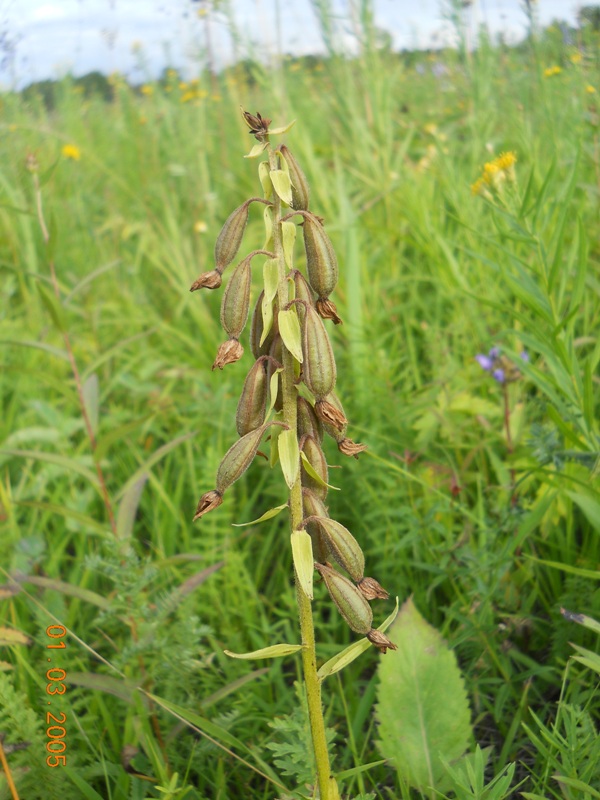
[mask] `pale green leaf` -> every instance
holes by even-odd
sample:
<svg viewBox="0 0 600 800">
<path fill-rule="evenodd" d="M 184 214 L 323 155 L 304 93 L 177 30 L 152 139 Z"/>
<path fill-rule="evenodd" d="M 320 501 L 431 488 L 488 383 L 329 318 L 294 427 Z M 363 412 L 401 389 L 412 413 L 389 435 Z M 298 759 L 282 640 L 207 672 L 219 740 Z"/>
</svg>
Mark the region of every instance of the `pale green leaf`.
<svg viewBox="0 0 600 800">
<path fill-rule="evenodd" d="M 259 164 L 258 171 L 259 177 L 263 190 L 265 199 L 269 199 L 271 197 L 273 188 L 270 177 L 269 173 L 270 171 L 268 161 L 264 161 Z"/>
<path fill-rule="evenodd" d="M 303 362 L 300 325 L 297 313 L 295 307 L 279 311 L 278 317 L 279 329 L 284 345 L 299 363 Z"/>
<path fill-rule="evenodd" d="M 251 149 L 249 153 L 244 156 L 244 158 L 252 159 L 257 157 L 262 154 L 262 152 L 266 149 L 268 142 L 261 142 L 254 145 Z"/>
<path fill-rule="evenodd" d="M 342 651 L 334 656 L 322 665 L 318 671 L 318 676 L 321 681 L 327 677 L 338 672 L 348 665 L 373 645 L 366 637 L 362 639 L 354 642 Z M 395 609 L 377 629 L 381 632 L 385 632 L 395 619 L 398 612 L 399 600 L 397 596 L 396 601 Z"/>
<path fill-rule="evenodd" d="M 38 283 L 37 288 L 42 300 L 48 311 L 56 328 L 63 334 L 65 331 L 65 324 L 63 310 L 59 300 L 56 298 L 55 294 L 46 289 L 42 284 Z"/>
<path fill-rule="evenodd" d="M 241 654 L 226 650 L 222 651 L 227 655 L 233 658 L 248 660 L 266 658 L 275 658 L 288 656 L 302 650 L 303 645 L 281 644 L 277 644 L 254 651 Z"/>
<path fill-rule="evenodd" d="M 586 615 L 579 613 L 569 611 L 561 607 L 561 613 L 563 617 L 569 621 L 575 622 L 599 634 L 600 634 L 600 622 Z"/>
<path fill-rule="evenodd" d="M 263 266 L 264 295 L 268 302 L 272 302 L 277 294 L 279 279 L 279 268 L 277 259 L 267 259 Z"/>
<path fill-rule="evenodd" d="M 53 590 L 65 595 L 74 597 L 85 602 L 89 602 L 99 608 L 106 609 L 110 606 L 110 601 L 102 595 L 81 586 L 45 576 L 34 575 L 28 576 L 24 576 L 18 578 L 19 583 L 26 583 L 34 585 L 47 590 Z"/>
<path fill-rule="evenodd" d="M 594 529 L 598 532 L 600 532 L 600 504 L 591 498 L 581 493 L 567 492 L 567 494 L 575 504 L 579 507 Z"/>
<path fill-rule="evenodd" d="M 263 214 L 265 229 L 265 241 L 262 249 L 272 251 L 272 235 L 273 225 L 271 211 L 270 206 L 266 206 L 264 210 Z"/>
<path fill-rule="evenodd" d="M 293 560 L 295 570 L 298 582 L 303 592 L 309 599 L 313 600 L 313 585 L 314 561 L 311 536 L 305 530 L 298 530 L 291 533 L 291 540 Z"/>
<path fill-rule="evenodd" d="M 271 430 L 270 444 L 271 444 L 269 464 L 272 470 L 278 462 L 279 458 L 278 443 L 279 437 L 283 429 L 279 426 L 274 426 Z M 273 416 L 277 419 L 282 419 L 282 412 L 278 412 Z"/>
<path fill-rule="evenodd" d="M 275 191 L 281 200 L 289 206 L 292 204 L 292 193 L 290 177 L 284 170 L 270 170 L 270 177 Z"/>
<path fill-rule="evenodd" d="M 269 128 L 269 135 L 278 135 L 286 133 L 292 128 L 296 121 L 295 119 L 283 127 L 273 128 Z"/>
<path fill-rule="evenodd" d="M 576 661 L 596 672 L 600 675 L 600 655 L 582 647 L 572 644 L 571 646 L 576 650 L 579 655 L 571 657 Z"/>
<path fill-rule="evenodd" d="M 285 261 L 287 266 L 290 270 L 293 269 L 293 255 L 296 236 L 296 225 L 290 221 L 281 222 L 283 249 Z"/>
<path fill-rule="evenodd" d="M 297 438 L 297 434 L 295 430 L 283 430 L 278 439 L 278 449 L 280 462 L 285 481 L 289 489 L 292 489 L 297 479 L 299 471 L 299 451 Z"/>
<path fill-rule="evenodd" d="M 250 522 L 244 523 L 233 524 L 234 527 L 242 527 L 254 525 L 262 522 L 272 518 L 278 515 L 283 509 L 287 508 L 287 503 L 270 509 L 263 514 L 258 518 Z"/>
<path fill-rule="evenodd" d="M 99 416 L 99 383 L 97 373 L 91 373 L 87 378 L 83 384 L 82 389 L 84 404 L 93 433 L 97 435 Z"/>
<path fill-rule="evenodd" d="M 116 528 L 117 538 L 122 541 L 128 540 L 131 536 L 135 519 L 137 513 L 142 492 L 145 485 L 148 479 L 148 474 L 144 473 L 135 483 L 129 485 L 123 496 L 119 506 L 116 523 Z"/>
<path fill-rule="evenodd" d="M 283 372 L 282 368 L 277 368 L 271 376 L 269 385 L 270 399 L 269 406 L 267 410 L 266 417 L 267 419 L 274 407 L 278 395 L 279 373 Z"/>
<path fill-rule="evenodd" d="M 264 294 L 261 303 L 261 310 L 263 326 L 263 329 L 259 344 L 262 345 L 266 339 L 272 327 L 274 317 L 272 301 L 268 301 Z"/>
<path fill-rule="evenodd" d="M 420 615 L 411 598 L 403 606 L 389 634 L 398 649 L 390 652 L 381 661 L 378 669 L 380 681 L 376 714 L 379 721 L 379 751 L 398 771 L 402 779 L 422 792 L 438 787 L 445 776 L 443 761 L 452 762 L 461 757 L 466 750 L 472 735 L 469 706 L 463 679 L 458 668 L 455 654 L 449 649 L 438 632 Z"/>
<path fill-rule="evenodd" d="M 339 487 L 334 486 L 326 483 L 316 471 L 313 467 L 305 453 L 301 450 L 300 455 L 304 468 L 310 477 L 314 479 L 320 486 L 339 491 Z"/>
</svg>

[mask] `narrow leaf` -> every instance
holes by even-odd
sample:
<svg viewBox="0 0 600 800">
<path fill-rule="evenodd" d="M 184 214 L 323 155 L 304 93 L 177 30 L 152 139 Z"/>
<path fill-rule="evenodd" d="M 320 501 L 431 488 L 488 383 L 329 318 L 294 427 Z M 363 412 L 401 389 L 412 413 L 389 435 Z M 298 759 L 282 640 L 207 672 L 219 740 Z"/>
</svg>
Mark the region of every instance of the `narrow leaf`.
<svg viewBox="0 0 600 800">
<path fill-rule="evenodd" d="M 97 373 L 91 373 L 85 381 L 82 387 L 83 398 L 85 407 L 94 436 L 97 434 L 99 417 L 99 383 Z"/>
<path fill-rule="evenodd" d="M 275 658 L 288 656 L 302 650 L 303 645 L 281 644 L 277 644 L 254 651 L 241 654 L 226 650 L 222 651 L 227 655 L 232 658 L 248 660 L 266 658 Z"/>
<path fill-rule="evenodd" d="M 279 331 L 285 346 L 299 363 L 303 362 L 300 325 L 297 313 L 295 307 L 284 310 L 280 310 L 278 315 Z"/>
<path fill-rule="evenodd" d="M 297 479 L 299 471 L 299 451 L 297 438 L 297 434 L 295 430 L 283 430 L 278 438 L 279 457 L 284 478 L 289 489 L 291 490 Z"/>
<path fill-rule="evenodd" d="M 281 199 L 285 203 L 289 206 L 292 204 L 292 194 L 290 176 L 283 170 L 271 170 L 270 173 L 271 180 L 276 193 Z"/>
<path fill-rule="evenodd" d="M 135 472 L 117 494 L 116 500 L 122 498 L 131 486 L 139 481 L 142 476 L 146 473 L 157 463 L 161 460 L 171 451 L 186 441 L 196 436 L 196 432 L 192 431 L 176 438 L 157 449 Z"/>
<path fill-rule="evenodd" d="M 283 127 L 273 128 L 269 128 L 269 135 L 277 135 L 286 133 L 292 128 L 296 121 L 295 119 Z"/>
<path fill-rule="evenodd" d="M 257 157 L 262 154 L 262 152 L 266 149 L 268 142 L 262 142 L 254 145 L 251 149 L 249 153 L 244 156 L 244 158 L 252 159 Z"/>
<path fill-rule="evenodd" d="M 266 206 L 264 210 L 263 214 L 265 229 L 265 241 L 262 249 L 271 250 L 272 246 L 272 229 L 273 227 L 271 211 L 270 207 Z"/>
<path fill-rule="evenodd" d="M 285 261 L 287 266 L 290 270 L 293 269 L 293 254 L 296 235 L 296 225 L 291 221 L 286 221 L 281 223 L 283 248 Z"/>
<path fill-rule="evenodd" d="M 26 583 L 34 585 L 44 589 L 56 591 L 67 596 L 71 596 L 88 603 L 92 604 L 101 609 L 106 609 L 110 606 L 110 601 L 102 595 L 80 586 L 49 577 L 33 575 L 29 576 L 23 575 L 16 578 L 19 583 Z"/>
<path fill-rule="evenodd" d="M 268 418 L 270 414 L 274 407 L 275 403 L 277 399 L 278 392 L 279 374 L 284 370 L 277 368 L 271 376 L 269 385 L 270 399 L 269 406 L 266 413 L 265 418 Z"/>
<path fill-rule="evenodd" d="M 300 456 L 304 467 L 306 471 L 313 479 L 317 481 L 319 485 L 338 491 L 340 489 L 323 481 L 321 477 L 315 470 L 308 459 L 308 458 L 302 450 Z"/>
<path fill-rule="evenodd" d="M 138 481 L 130 485 L 123 497 L 119 506 L 116 525 L 117 538 L 122 541 L 129 539 L 131 536 L 135 519 L 144 485 L 148 479 L 148 474 L 143 474 Z"/>
<path fill-rule="evenodd" d="M 278 515 L 283 509 L 287 508 L 287 504 L 282 504 L 282 505 L 272 508 L 267 511 L 262 515 L 258 518 L 250 522 L 244 523 L 233 524 L 234 527 L 242 527 L 254 525 L 272 518 Z"/>
<path fill-rule="evenodd" d="M 293 559 L 296 574 L 298 582 L 304 593 L 309 599 L 313 600 L 313 589 L 314 559 L 312 549 L 312 540 L 309 534 L 305 530 L 294 531 L 291 535 L 291 540 Z"/>
<path fill-rule="evenodd" d="M 277 259 L 267 259 L 263 266 L 264 295 L 268 302 L 272 302 L 277 294 L 279 279 L 279 267 Z"/>
<path fill-rule="evenodd" d="M 65 325 L 63 311 L 59 301 L 54 294 L 47 290 L 42 284 L 38 283 L 37 288 L 41 298 L 49 313 L 55 326 L 61 333 L 65 333 Z"/>
</svg>

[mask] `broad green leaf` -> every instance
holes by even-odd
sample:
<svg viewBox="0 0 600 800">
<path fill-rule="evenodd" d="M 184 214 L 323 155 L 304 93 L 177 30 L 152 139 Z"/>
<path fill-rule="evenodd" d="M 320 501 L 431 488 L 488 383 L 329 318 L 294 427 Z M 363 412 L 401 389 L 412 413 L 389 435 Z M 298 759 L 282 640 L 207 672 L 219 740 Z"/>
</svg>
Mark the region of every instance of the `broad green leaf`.
<svg viewBox="0 0 600 800">
<path fill-rule="evenodd" d="M 283 249 L 285 261 L 287 266 L 290 270 L 293 269 L 293 255 L 296 236 L 296 225 L 290 221 L 281 222 Z"/>
<path fill-rule="evenodd" d="M 28 645 L 32 642 L 26 635 L 19 631 L 5 626 L 0 626 L 0 646 L 11 645 Z"/>
<path fill-rule="evenodd" d="M 293 560 L 295 570 L 298 582 L 304 593 L 309 599 L 313 600 L 313 588 L 314 560 L 312 548 L 312 540 L 309 534 L 303 530 L 298 530 L 291 533 L 291 540 Z"/>
<path fill-rule="evenodd" d="M 284 478 L 289 489 L 292 489 L 297 479 L 299 471 L 299 451 L 298 447 L 297 434 L 295 430 L 283 430 L 278 439 L 278 444 L 279 458 Z"/>
<path fill-rule="evenodd" d="M 259 180 L 260 180 L 263 190 L 265 199 L 269 199 L 271 197 L 273 188 L 269 174 L 270 171 L 268 161 L 264 161 L 259 164 L 258 169 Z"/>
<path fill-rule="evenodd" d="M 275 191 L 282 201 L 289 206 L 292 204 L 292 194 L 290 176 L 283 170 L 278 169 L 270 171 L 270 177 Z"/>
<path fill-rule="evenodd" d="M 241 654 L 226 650 L 222 651 L 227 655 L 233 658 L 249 660 L 255 659 L 284 657 L 295 653 L 302 650 L 303 645 L 281 644 L 270 646 L 251 652 Z"/>
<path fill-rule="evenodd" d="M 425 621 L 409 598 L 402 607 L 394 624 L 390 630 L 390 637 L 399 649 L 389 652 L 380 662 L 378 671 L 380 680 L 376 713 L 379 723 L 380 740 L 378 746 L 381 753 L 398 771 L 402 779 L 422 792 L 435 789 L 446 776 L 442 761 L 452 762 L 461 757 L 466 750 L 472 735 L 468 700 L 463 681 L 458 668 L 455 655 L 447 646 L 438 632 Z"/>
<path fill-rule="evenodd" d="M 332 485 L 325 483 L 321 477 L 316 471 L 313 467 L 308 458 L 302 450 L 300 456 L 304 467 L 309 476 L 316 480 L 318 484 L 324 487 L 338 491 L 340 487 L 336 487 Z"/>
<path fill-rule="evenodd" d="M 97 373 L 92 373 L 87 378 L 83 384 L 82 389 L 84 404 L 94 436 L 96 436 L 98 428 L 99 412 L 99 383 Z"/>
<path fill-rule="evenodd" d="M 127 540 L 131 537 L 132 531 L 142 492 L 145 484 L 148 479 L 148 474 L 145 473 L 134 483 L 130 485 L 124 494 L 119 506 L 116 523 L 116 528 L 117 538 L 122 541 Z"/>
<path fill-rule="evenodd" d="M 289 351 L 299 363 L 303 362 L 300 325 L 297 313 L 295 307 L 279 311 L 278 318 L 279 330 L 284 344 Z"/>
<path fill-rule="evenodd" d="M 341 670 L 348 665 L 373 645 L 366 637 L 349 646 L 323 664 L 318 671 L 318 676 L 321 681 L 325 678 Z M 399 600 L 396 596 L 396 602 L 395 609 L 377 629 L 382 632 L 385 632 L 395 619 L 398 612 Z"/>
<path fill-rule="evenodd" d="M 268 142 L 261 142 L 254 145 L 251 149 L 249 153 L 244 156 L 244 158 L 252 159 L 257 157 L 262 154 L 262 152 L 266 149 Z"/>
<path fill-rule="evenodd" d="M 258 518 L 250 522 L 244 523 L 233 524 L 234 527 L 242 527 L 254 525 L 272 518 L 278 515 L 283 509 L 287 508 L 287 503 L 270 509 Z"/>
</svg>

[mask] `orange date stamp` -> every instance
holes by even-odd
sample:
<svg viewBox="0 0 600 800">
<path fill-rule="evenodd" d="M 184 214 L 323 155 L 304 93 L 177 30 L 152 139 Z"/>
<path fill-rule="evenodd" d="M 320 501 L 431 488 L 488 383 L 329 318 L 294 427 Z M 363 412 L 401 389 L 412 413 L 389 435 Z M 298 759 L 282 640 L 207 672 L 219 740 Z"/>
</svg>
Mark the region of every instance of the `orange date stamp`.
<svg viewBox="0 0 600 800">
<path fill-rule="evenodd" d="M 65 711 L 46 712 L 47 737 L 46 748 L 49 753 L 45 763 L 50 767 L 66 766 L 66 729 L 65 725 L 67 718 Z M 46 677 L 49 682 L 46 687 L 46 692 L 50 699 L 46 702 L 50 707 L 66 693 L 65 681 L 67 673 L 62 667 L 52 665 L 46 672 Z M 51 625 L 46 630 L 47 636 L 53 641 L 46 646 L 48 653 L 47 661 L 53 664 L 55 656 L 59 656 L 59 651 L 66 651 L 66 643 L 63 639 L 66 635 L 66 628 L 61 625 Z"/>
</svg>

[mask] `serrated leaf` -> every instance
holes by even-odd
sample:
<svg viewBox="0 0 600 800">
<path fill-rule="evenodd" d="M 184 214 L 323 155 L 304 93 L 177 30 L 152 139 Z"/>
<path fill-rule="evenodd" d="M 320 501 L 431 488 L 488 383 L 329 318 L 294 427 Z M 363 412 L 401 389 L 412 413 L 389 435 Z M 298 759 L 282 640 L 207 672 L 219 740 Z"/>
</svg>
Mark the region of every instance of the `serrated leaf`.
<svg viewBox="0 0 600 800">
<path fill-rule="evenodd" d="M 262 154 L 262 153 L 266 148 L 268 144 L 267 142 L 262 142 L 254 145 L 251 149 L 249 153 L 244 156 L 244 158 L 252 159 L 257 157 Z"/>
<path fill-rule="evenodd" d="M 99 381 L 96 373 L 91 373 L 83 384 L 82 389 L 84 404 L 94 436 L 97 435 L 99 415 Z"/>
<path fill-rule="evenodd" d="M 313 467 L 305 453 L 301 450 L 300 455 L 304 467 L 309 476 L 315 480 L 321 486 L 338 491 L 341 489 L 332 485 L 326 483 L 316 471 Z"/>
<path fill-rule="evenodd" d="M 294 531 L 291 535 L 291 541 L 294 566 L 298 582 L 304 593 L 309 599 L 313 600 L 313 588 L 314 560 L 312 548 L 312 540 L 309 534 L 305 530 Z"/>
<path fill-rule="evenodd" d="M 379 722 L 380 740 L 377 744 L 383 757 L 390 760 L 403 779 L 421 792 L 436 788 L 444 777 L 443 761 L 452 762 L 461 757 L 466 750 L 472 735 L 469 706 L 463 679 L 458 668 L 455 654 L 449 649 L 438 632 L 420 615 L 410 597 L 403 606 L 389 634 L 398 648 L 381 659 L 378 671 L 380 680 L 376 712 Z"/>
<path fill-rule="evenodd" d="M 0 626 L 0 646 L 11 645 L 28 645 L 32 642 L 26 635 L 19 631 L 5 626 Z"/>
<path fill-rule="evenodd" d="M 242 527 L 254 525 L 262 522 L 272 518 L 278 515 L 283 509 L 287 508 L 287 503 L 270 509 L 258 518 L 252 521 L 245 523 L 231 524 L 235 527 Z"/>
<path fill-rule="evenodd" d="M 275 658 L 284 657 L 295 653 L 302 650 L 303 645 L 281 644 L 277 644 L 251 652 L 240 654 L 227 650 L 222 651 L 228 656 L 234 658 L 248 660 L 264 658 Z"/>
<path fill-rule="evenodd" d="M 270 170 L 268 161 L 264 161 L 259 164 L 258 169 L 259 180 L 260 180 L 263 190 L 265 199 L 269 199 L 271 197 L 273 188 L 269 174 Z"/>
<path fill-rule="evenodd" d="M 289 206 L 292 204 L 292 193 L 290 177 L 284 170 L 278 169 L 270 171 L 270 177 L 275 191 L 282 201 Z"/>
<path fill-rule="evenodd" d="M 285 346 L 299 363 L 303 363 L 302 345 L 300 324 L 295 307 L 283 310 L 280 310 L 278 316 L 279 331 Z"/>
<path fill-rule="evenodd" d="M 285 261 L 287 266 L 290 270 L 293 269 L 293 255 L 296 236 L 296 225 L 290 221 L 281 222 L 283 248 Z"/>
<path fill-rule="evenodd" d="M 297 479 L 299 471 L 299 451 L 297 438 L 297 434 L 295 430 L 283 430 L 278 439 L 278 444 L 279 458 L 284 478 L 289 489 L 292 489 Z"/>
<path fill-rule="evenodd" d="M 278 135 L 283 134 L 289 131 L 293 126 L 297 120 L 294 119 L 289 123 L 285 126 L 276 128 L 269 128 L 269 135 Z"/>
<path fill-rule="evenodd" d="M 373 645 L 366 637 L 353 643 L 342 651 L 334 656 L 322 665 L 318 671 L 318 676 L 321 681 L 327 677 L 338 672 L 348 665 Z M 377 629 L 382 632 L 385 632 L 395 619 L 398 612 L 399 602 L 398 596 L 396 602 L 395 609 Z"/>
</svg>

